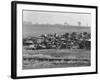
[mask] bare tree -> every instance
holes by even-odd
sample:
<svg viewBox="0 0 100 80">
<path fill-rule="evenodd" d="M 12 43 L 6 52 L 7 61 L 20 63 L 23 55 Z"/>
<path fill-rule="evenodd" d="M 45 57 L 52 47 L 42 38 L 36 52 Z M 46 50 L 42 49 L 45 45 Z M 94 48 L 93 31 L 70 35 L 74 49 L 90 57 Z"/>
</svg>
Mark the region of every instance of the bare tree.
<svg viewBox="0 0 100 80">
<path fill-rule="evenodd" d="M 79 20 L 78 25 L 81 26 L 81 22 Z"/>
</svg>

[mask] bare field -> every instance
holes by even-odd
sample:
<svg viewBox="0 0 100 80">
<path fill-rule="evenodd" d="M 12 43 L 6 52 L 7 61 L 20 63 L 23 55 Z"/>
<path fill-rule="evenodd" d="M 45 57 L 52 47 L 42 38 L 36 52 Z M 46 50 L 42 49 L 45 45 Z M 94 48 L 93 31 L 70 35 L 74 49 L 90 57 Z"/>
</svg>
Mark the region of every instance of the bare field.
<svg viewBox="0 0 100 80">
<path fill-rule="evenodd" d="M 53 49 L 37 50 L 24 50 L 23 48 L 23 69 L 34 69 L 49 68 L 54 68 L 69 67 L 75 67 L 86 66 L 90 66 L 90 50 L 83 50 L 79 49 L 75 50 L 61 49 Z"/>
</svg>

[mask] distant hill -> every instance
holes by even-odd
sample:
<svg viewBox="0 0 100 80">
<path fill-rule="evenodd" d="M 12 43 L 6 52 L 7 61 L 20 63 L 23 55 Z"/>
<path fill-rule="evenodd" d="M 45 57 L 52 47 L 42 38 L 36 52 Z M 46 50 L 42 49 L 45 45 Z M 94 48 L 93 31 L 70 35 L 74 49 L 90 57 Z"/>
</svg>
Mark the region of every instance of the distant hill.
<svg viewBox="0 0 100 80">
<path fill-rule="evenodd" d="M 34 36 L 39 36 L 40 34 L 44 34 L 55 33 L 62 34 L 66 32 L 72 33 L 73 32 L 78 32 L 78 33 L 82 32 L 86 32 L 90 33 L 91 29 L 90 31 L 90 27 L 84 26 L 79 26 L 67 25 L 63 25 L 57 24 L 53 25 L 47 24 L 23 24 L 23 37 Z"/>
</svg>

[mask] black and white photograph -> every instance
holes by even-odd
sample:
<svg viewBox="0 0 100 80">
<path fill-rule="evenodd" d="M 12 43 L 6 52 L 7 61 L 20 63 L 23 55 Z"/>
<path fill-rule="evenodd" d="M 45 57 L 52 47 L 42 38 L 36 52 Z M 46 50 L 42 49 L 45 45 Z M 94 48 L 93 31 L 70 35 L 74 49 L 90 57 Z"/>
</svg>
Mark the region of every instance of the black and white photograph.
<svg viewBox="0 0 100 80">
<path fill-rule="evenodd" d="M 23 10 L 23 24 L 22 29 L 23 35 L 22 33 L 23 39 L 23 60 L 23 69 L 30 69 L 47 68 L 51 68 L 72 67 L 91 66 L 91 56 L 90 58 L 91 52 L 91 24 L 91 14 L 87 13 L 81 13 L 61 12 L 57 12 L 41 11 L 37 11 Z"/>
<path fill-rule="evenodd" d="M 12 78 L 37 77 L 56 76 L 65 75 L 84 74 L 88 74 L 97 73 L 97 30 L 97 8 L 96 6 L 76 5 L 54 4 L 50 3 L 46 3 L 18 2 L 14 1 L 16 2 L 12 2 L 12 15 L 13 13 L 12 20 L 12 48 Z"/>
</svg>

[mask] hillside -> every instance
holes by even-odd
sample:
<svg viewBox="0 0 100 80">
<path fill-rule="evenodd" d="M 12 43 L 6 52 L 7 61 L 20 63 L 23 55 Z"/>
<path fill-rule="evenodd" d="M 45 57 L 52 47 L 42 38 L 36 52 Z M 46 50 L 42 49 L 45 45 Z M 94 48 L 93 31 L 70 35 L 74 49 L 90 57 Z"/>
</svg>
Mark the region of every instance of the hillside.
<svg viewBox="0 0 100 80">
<path fill-rule="evenodd" d="M 23 37 L 34 36 L 39 36 L 40 34 L 53 33 L 62 34 L 66 32 L 70 32 L 68 33 L 75 32 L 80 32 L 78 33 L 82 32 L 86 32 L 90 33 L 90 27 L 82 26 L 78 26 L 66 25 L 54 24 L 56 25 L 44 24 L 23 24 Z"/>
</svg>

